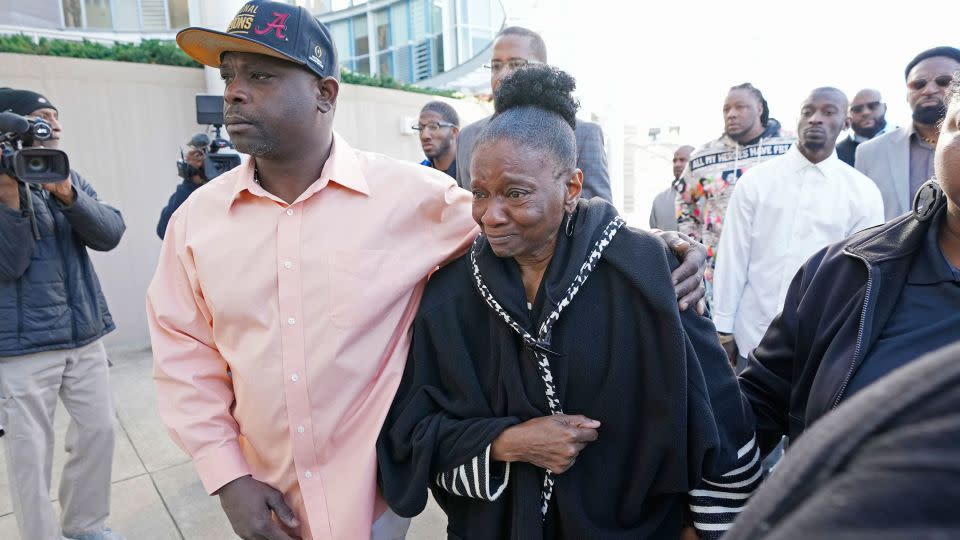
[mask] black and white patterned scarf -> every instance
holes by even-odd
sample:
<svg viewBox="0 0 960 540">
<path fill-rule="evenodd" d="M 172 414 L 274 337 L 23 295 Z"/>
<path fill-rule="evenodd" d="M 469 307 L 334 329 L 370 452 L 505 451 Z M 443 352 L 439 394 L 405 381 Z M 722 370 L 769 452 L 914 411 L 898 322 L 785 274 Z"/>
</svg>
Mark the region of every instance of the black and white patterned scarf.
<svg viewBox="0 0 960 540">
<path fill-rule="evenodd" d="M 483 235 L 478 236 L 470 251 L 471 266 L 475 284 L 480 295 L 491 309 L 513 330 L 520 336 L 525 344 L 530 347 L 537 362 L 538 371 L 544 383 L 546 398 L 551 414 L 563 414 L 562 407 L 557 394 L 547 355 L 550 346 L 552 329 L 564 309 L 569 305 L 598 263 L 604 250 L 625 223 L 621 217 L 617 216 L 607 225 L 556 308 L 544 320 L 539 329 L 537 336 L 533 336 L 514 320 L 500 304 L 485 284 L 476 258 L 484 239 Z M 541 517 L 545 520 L 554 486 L 553 473 L 546 469 L 541 494 Z"/>
</svg>

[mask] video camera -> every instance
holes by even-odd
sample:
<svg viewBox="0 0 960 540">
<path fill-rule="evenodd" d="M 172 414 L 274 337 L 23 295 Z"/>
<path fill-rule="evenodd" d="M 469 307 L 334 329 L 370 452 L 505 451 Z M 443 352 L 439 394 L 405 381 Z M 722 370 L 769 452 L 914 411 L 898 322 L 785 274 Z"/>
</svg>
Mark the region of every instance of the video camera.
<svg viewBox="0 0 960 540">
<path fill-rule="evenodd" d="M 223 106 L 223 97 L 219 95 L 196 95 L 197 124 L 212 125 L 215 131 L 215 136 L 213 140 L 203 133 L 195 135 L 187 145 L 204 152 L 204 162 L 201 169 L 188 164 L 181 151 L 181 158 L 177 163 L 178 175 L 186 180 L 195 175 L 201 176 L 205 181 L 209 181 L 239 165 L 241 161 L 240 156 L 229 141 L 221 137 L 221 129 L 224 123 Z"/>
<path fill-rule="evenodd" d="M 11 112 L 1 112 L 0 117 L 0 173 L 9 175 L 23 182 L 38 184 L 58 182 L 69 176 L 70 169 L 67 154 L 60 150 L 33 146 L 34 142 L 48 140 L 53 137 L 52 127 L 42 119 L 30 117 L 24 117 Z"/>
</svg>

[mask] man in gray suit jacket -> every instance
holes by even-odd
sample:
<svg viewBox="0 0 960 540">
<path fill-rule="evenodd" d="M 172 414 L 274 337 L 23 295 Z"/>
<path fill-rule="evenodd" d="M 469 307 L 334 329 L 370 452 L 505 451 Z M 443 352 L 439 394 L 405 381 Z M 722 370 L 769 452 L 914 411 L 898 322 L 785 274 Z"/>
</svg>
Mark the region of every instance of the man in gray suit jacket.
<svg viewBox="0 0 960 540">
<path fill-rule="evenodd" d="M 913 196 L 921 185 L 933 175 L 933 157 L 939 134 L 939 124 L 946 114 L 945 97 L 953 75 L 960 67 L 960 50 L 952 47 L 937 47 L 920 53 L 906 66 L 905 75 L 908 90 L 907 98 L 913 112 L 913 122 L 909 125 L 895 130 L 861 144 L 856 148 L 855 167 L 874 181 L 882 194 L 885 218 L 889 220 L 905 213 L 911 209 Z"/>
<path fill-rule="evenodd" d="M 678 230 L 676 200 L 677 192 L 672 184 L 655 197 L 653 203 L 649 220 L 649 224 L 652 229 L 671 230 Z M 675 182 L 680 178 L 695 148 L 689 145 L 683 145 L 674 152 L 672 163 Z"/>
<path fill-rule="evenodd" d="M 529 64 L 540 63 L 547 63 L 546 49 L 542 38 L 536 32 L 520 27 L 509 27 L 500 31 L 494 43 L 492 59 L 487 66 L 491 71 L 491 86 L 495 96 L 501 81 L 512 72 Z M 583 173 L 584 181 L 582 197 L 587 199 L 597 196 L 612 202 L 612 198 L 602 131 L 599 125 L 578 119 L 575 131 L 578 153 L 577 166 Z M 489 120 L 489 116 L 461 129 L 458 139 L 457 158 L 457 180 L 460 186 L 469 190 L 471 182 L 470 165 L 474 143 L 479 133 Z"/>
</svg>

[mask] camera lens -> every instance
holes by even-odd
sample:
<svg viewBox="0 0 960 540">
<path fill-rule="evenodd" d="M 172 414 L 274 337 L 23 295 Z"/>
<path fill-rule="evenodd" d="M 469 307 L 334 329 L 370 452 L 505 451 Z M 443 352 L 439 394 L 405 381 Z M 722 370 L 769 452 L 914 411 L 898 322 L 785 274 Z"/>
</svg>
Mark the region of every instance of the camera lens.
<svg viewBox="0 0 960 540">
<path fill-rule="evenodd" d="M 43 157 L 38 156 L 36 157 L 32 157 L 28 160 L 27 164 L 27 168 L 29 172 L 34 173 L 41 173 L 49 171 L 49 164 L 47 159 Z"/>
</svg>

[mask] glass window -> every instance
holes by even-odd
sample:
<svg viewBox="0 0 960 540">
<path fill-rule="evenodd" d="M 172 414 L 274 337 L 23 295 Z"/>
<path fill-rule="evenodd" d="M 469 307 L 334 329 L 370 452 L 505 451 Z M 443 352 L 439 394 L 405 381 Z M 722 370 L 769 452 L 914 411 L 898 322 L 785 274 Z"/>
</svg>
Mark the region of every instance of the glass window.
<svg viewBox="0 0 960 540">
<path fill-rule="evenodd" d="M 391 51 L 378 54 L 378 73 L 383 76 L 389 76 L 395 78 L 394 69 L 393 52 Z"/>
<path fill-rule="evenodd" d="M 108 29 L 113 27 L 111 12 L 110 0 L 84 0 L 84 4 L 86 15 L 86 27 L 98 29 L 101 28 Z"/>
<path fill-rule="evenodd" d="M 66 28 L 81 28 L 82 26 L 80 0 L 62 0 L 63 13 L 64 17 L 64 23 Z"/>
<path fill-rule="evenodd" d="M 433 38 L 433 61 L 434 73 L 442 73 L 444 70 L 444 63 L 443 42 L 442 35 L 439 35 Z"/>
<path fill-rule="evenodd" d="M 137 0 L 113 0 L 113 12 L 115 24 L 114 29 L 122 31 L 136 31 L 140 30 L 140 20 L 138 4 Z"/>
<path fill-rule="evenodd" d="M 469 3 L 469 8 L 467 20 L 469 25 L 477 27 L 490 28 L 493 24 L 492 20 L 491 7 L 489 1 L 474 1 Z"/>
<path fill-rule="evenodd" d="M 431 3 L 431 25 L 430 32 L 433 34 L 439 34 L 443 31 L 443 26 L 442 9 L 435 3 Z"/>
<path fill-rule="evenodd" d="M 353 56 L 350 45 L 350 21 L 340 21 L 330 24 L 329 26 L 334 42 L 340 62 L 345 64 L 348 59 Z"/>
<path fill-rule="evenodd" d="M 180 29 L 190 26 L 188 0 L 167 0 L 168 4 L 169 21 L 170 29 Z"/>
<path fill-rule="evenodd" d="M 426 0 L 410 0 L 410 17 L 412 34 L 411 39 L 415 41 L 422 40 L 427 33 L 427 22 Z"/>
<path fill-rule="evenodd" d="M 358 58 L 355 63 L 356 67 L 355 71 L 359 73 L 363 73 L 368 74 L 370 73 L 370 64 L 369 57 L 364 57 L 362 58 Z"/>
<path fill-rule="evenodd" d="M 391 44 L 395 45 L 404 45 L 408 43 L 409 39 L 409 20 L 407 8 L 407 4 L 404 2 L 390 6 L 390 28 L 392 36 Z"/>
<path fill-rule="evenodd" d="M 391 47 L 392 43 L 390 31 L 390 13 L 389 9 L 384 9 L 375 13 L 376 40 L 377 44 L 377 51 L 383 51 Z"/>
<path fill-rule="evenodd" d="M 353 28 L 353 51 L 354 55 L 359 56 L 365 55 L 369 53 L 369 48 L 367 22 L 366 15 L 354 17 L 352 20 Z"/>
<path fill-rule="evenodd" d="M 413 82 L 412 73 L 412 50 L 410 46 L 405 46 L 397 49 L 395 55 L 395 69 L 394 73 L 397 80 L 408 83 Z"/>
</svg>

